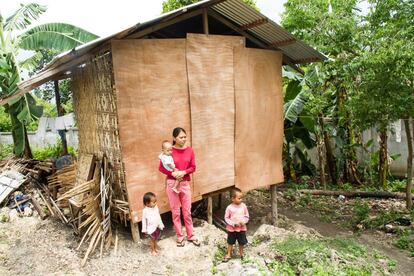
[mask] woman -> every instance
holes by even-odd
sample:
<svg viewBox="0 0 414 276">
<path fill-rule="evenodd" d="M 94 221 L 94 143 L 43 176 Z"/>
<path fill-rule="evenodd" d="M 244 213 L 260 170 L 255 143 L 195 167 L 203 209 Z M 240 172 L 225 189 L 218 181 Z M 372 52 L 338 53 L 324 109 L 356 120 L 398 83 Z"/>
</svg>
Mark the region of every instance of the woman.
<svg viewBox="0 0 414 276">
<path fill-rule="evenodd" d="M 196 168 L 194 152 L 192 148 L 186 145 L 187 136 L 186 135 L 186 131 L 182 128 L 178 127 L 173 130 L 173 144 L 172 155 L 175 165 L 178 170 L 172 172 L 165 169 L 161 161 L 159 167 L 159 171 L 166 175 L 167 175 L 166 182 L 166 191 L 171 209 L 174 226 L 177 238 L 177 246 L 182 247 L 185 245 L 184 237 L 182 230 L 180 212 L 180 206 L 182 209 L 183 217 L 188 241 L 192 242 L 194 245 L 199 246 L 200 244 L 199 240 L 193 235 L 193 227 L 191 215 L 191 205 L 192 199 L 190 182 L 191 178 L 190 175 L 194 172 Z M 174 184 L 176 179 L 181 181 L 178 187 L 179 194 L 173 191 Z"/>
</svg>

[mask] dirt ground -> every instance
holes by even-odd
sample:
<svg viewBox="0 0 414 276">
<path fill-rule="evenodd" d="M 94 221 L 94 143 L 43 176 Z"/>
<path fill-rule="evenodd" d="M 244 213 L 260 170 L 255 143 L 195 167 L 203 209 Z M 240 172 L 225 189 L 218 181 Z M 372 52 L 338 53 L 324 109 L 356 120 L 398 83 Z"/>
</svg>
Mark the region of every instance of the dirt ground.
<svg viewBox="0 0 414 276">
<path fill-rule="evenodd" d="M 79 266 L 85 249 L 76 250 L 79 240 L 70 228 L 58 221 L 51 218 L 42 221 L 37 216 L 29 217 L 15 218 L 8 222 L 0 223 L 0 275 L 173 275 L 211 275 L 214 264 L 214 259 L 218 245 L 224 246 L 226 234 L 221 230 L 200 220 L 194 219 L 195 233 L 203 241 L 199 248 L 188 242 L 183 248 L 177 248 L 170 220 L 165 218 L 166 229 L 159 244 L 162 253 L 157 257 L 150 256 L 147 238 L 138 243 L 133 243 L 127 229 L 118 229 L 119 242 L 116 253 L 114 247 L 100 259 L 95 253 L 83 268 Z M 254 240 L 256 236 L 265 234 L 274 239 L 282 240 L 290 235 L 311 236 L 319 236 L 319 232 L 325 235 L 352 235 L 339 229 L 332 229 L 327 232 L 328 226 L 319 222 L 315 219 L 304 219 L 311 217 L 307 215 L 301 215 L 283 208 L 281 201 L 280 213 L 294 219 L 292 220 L 281 216 L 280 228 L 265 224 L 270 222 L 268 198 L 258 193 L 251 193 L 246 198 L 246 203 L 250 210 L 251 216 L 248 233 L 249 242 Z M 410 275 L 413 270 L 412 260 L 391 247 L 378 241 L 376 237 L 358 237 L 365 243 L 376 248 L 390 257 L 397 260 L 397 270 L 392 274 L 397 275 Z M 214 269 L 216 273 L 228 275 L 257 275 L 264 272 L 259 270 L 254 266 L 242 266 L 240 261 L 237 257 L 228 263 L 218 263 Z M 254 246 L 249 246 L 246 250 L 247 256 L 259 256 L 264 262 L 266 258 L 265 243 Z M 225 198 L 223 202 L 223 208 L 229 200 Z M 298 224 L 295 220 L 303 222 Z"/>
</svg>

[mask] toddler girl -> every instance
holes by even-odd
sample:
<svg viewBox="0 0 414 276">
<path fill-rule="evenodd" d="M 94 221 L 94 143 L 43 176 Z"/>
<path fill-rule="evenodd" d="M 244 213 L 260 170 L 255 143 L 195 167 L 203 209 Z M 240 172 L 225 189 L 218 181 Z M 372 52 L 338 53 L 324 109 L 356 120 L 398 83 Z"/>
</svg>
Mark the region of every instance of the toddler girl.
<svg viewBox="0 0 414 276">
<path fill-rule="evenodd" d="M 246 205 L 242 201 L 243 194 L 241 190 L 237 188 L 233 188 L 231 192 L 231 199 L 232 203 L 226 208 L 225 215 L 225 220 L 227 224 L 226 229 L 228 233 L 227 242 L 228 244 L 227 253 L 225 256 L 223 261 L 226 262 L 230 260 L 232 256 L 233 247 L 237 239 L 238 242 L 240 258 L 243 259 L 244 257 L 244 247 L 248 242 L 246 237 L 246 233 L 247 229 L 246 224 L 249 220 L 249 214 Z"/>
<path fill-rule="evenodd" d="M 157 241 L 160 237 L 161 231 L 165 227 L 160 216 L 159 210 L 157 204 L 156 205 L 157 200 L 155 194 L 151 192 L 146 192 L 143 198 L 143 202 L 145 206 L 143 210 L 142 221 L 142 232 L 150 236 L 151 255 L 155 256 L 158 255 L 157 245 Z"/>
</svg>

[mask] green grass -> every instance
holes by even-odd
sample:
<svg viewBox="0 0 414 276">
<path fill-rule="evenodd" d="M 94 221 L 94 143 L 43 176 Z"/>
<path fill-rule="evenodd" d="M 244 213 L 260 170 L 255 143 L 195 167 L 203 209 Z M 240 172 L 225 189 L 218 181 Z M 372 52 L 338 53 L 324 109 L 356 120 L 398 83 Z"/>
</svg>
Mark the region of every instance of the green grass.
<svg viewBox="0 0 414 276">
<path fill-rule="evenodd" d="M 268 264 L 268 268 L 276 275 L 360 275 L 383 274 L 393 270 L 395 266 L 395 262 L 381 255 L 377 252 L 371 252 L 354 240 L 341 238 L 333 239 L 324 238 L 322 239 L 305 239 L 292 236 L 282 242 L 275 242 L 271 245 L 271 249 L 275 251 L 278 257 L 276 260 Z M 385 269 L 379 260 L 386 260 L 387 266 Z"/>
</svg>

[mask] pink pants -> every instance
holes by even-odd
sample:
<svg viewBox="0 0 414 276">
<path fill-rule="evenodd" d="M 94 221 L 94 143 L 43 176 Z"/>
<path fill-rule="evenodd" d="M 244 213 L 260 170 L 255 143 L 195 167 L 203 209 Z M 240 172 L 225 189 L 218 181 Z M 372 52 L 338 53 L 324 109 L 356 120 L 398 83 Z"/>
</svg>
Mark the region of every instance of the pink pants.
<svg viewBox="0 0 414 276">
<path fill-rule="evenodd" d="M 191 189 L 189 181 L 181 181 L 178 187 L 179 193 L 173 192 L 172 188 L 174 185 L 175 180 L 167 179 L 166 182 L 166 192 L 168 197 L 171 210 L 172 214 L 172 218 L 178 241 L 182 241 L 184 237 L 182 231 L 181 219 L 180 212 L 180 206 L 182 209 L 183 217 L 187 235 L 188 240 L 191 240 L 193 233 L 193 226 L 191 214 Z"/>
</svg>

